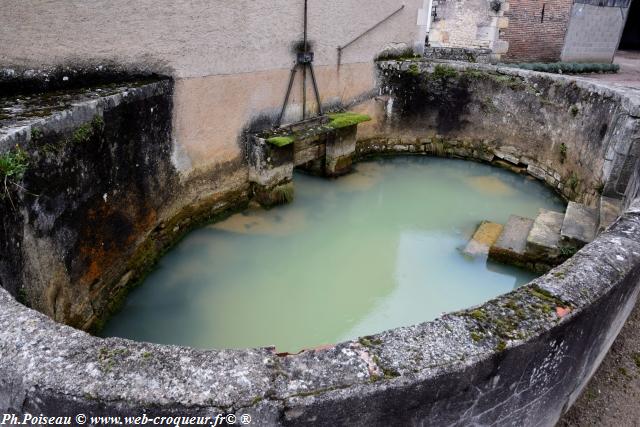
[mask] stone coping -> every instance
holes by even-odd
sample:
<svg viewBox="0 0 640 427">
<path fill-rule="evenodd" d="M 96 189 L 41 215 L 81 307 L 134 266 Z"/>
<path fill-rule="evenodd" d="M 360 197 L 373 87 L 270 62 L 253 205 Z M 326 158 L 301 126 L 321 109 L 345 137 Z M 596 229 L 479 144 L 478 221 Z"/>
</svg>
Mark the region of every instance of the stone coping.
<svg viewBox="0 0 640 427">
<path fill-rule="evenodd" d="M 140 408 L 215 408 L 232 412 L 251 407 L 271 406 L 309 404 L 315 399 L 338 401 L 352 393 L 371 393 L 388 388 L 436 380 L 439 376 L 457 371 L 462 372 L 479 362 L 522 345 L 579 317 L 587 307 L 621 284 L 626 276 L 637 274 L 640 263 L 640 199 L 607 230 L 564 264 L 512 293 L 496 298 L 480 307 L 446 315 L 439 319 L 410 327 L 399 328 L 325 349 L 305 351 L 297 355 L 277 355 L 273 349 L 226 350 L 205 350 L 137 342 L 115 338 L 102 339 L 54 322 L 46 316 L 21 305 L 4 290 L 0 288 L 0 390 L 0 405 L 21 412 L 26 399 L 39 399 L 44 394 L 56 400 L 73 400 L 80 407 L 99 401 L 110 406 Z M 496 325 L 482 325 L 498 312 L 507 319 L 514 316 L 507 312 L 512 302 L 528 314 L 510 331 L 499 331 Z M 560 317 L 558 307 L 570 307 L 569 315 Z M 488 313 L 485 317 L 473 314 L 479 310 Z M 476 339 L 479 329 L 487 336 Z M 6 394 L 7 388 L 13 390 L 12 396 Z"/>
<path fill-rule="evenodd" d="M 513 422 L 533 422 L 548 426 L 581 390 L 615 337 L 637 297 L 640 268 L 640 202 L 639 198 L 604 232 L 565 263 L 527 285 L 477 307 L 445 315 L 433 321 L 392 330 L 325 348 L 304 351 L 295 355 L 277 354 L 273 348 L 234 350 L 206 350 L 138 342 L 115 338 L 102 339 L 61 324 L 20 304 L 4 290 L 0 288 L 0 410 L 52 414 L 86 410 L 109 414 L 134 414 L 144 412 L 194 414 L 213 412 L 251 413 L 262 424 L 324 424 L 337 420 L 349 424 L 364 424 L 368 422 L 429 420 L 456 425 L 487 422 L 506 424 L 505 415 Z M 614 96 L 640 117 L 640 100 L 600 85 L 579 81 L 602 96 Z M 498 72 L 527 75 L 530 71 L 497 68 Z M 55 116 L 41 124 L 55 126 Z M 550 414 L 539 415 L 545 404 Z"/>
</svg>

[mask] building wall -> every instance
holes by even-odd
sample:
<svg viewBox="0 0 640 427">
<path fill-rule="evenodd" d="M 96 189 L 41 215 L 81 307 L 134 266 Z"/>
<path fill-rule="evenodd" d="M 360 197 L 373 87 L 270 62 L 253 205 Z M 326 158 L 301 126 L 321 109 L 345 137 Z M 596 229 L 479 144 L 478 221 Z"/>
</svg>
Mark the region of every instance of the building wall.
<svg viewBox="0 0 640 427">
<path fill-rule="evenodd" d="M 434 47 L 475 48 L 485 48 L 492 49 L 497 55 L 506 52 L 508 45 L 500 40 L 500 30 L 507 27 L 508 22 L 504 17 L 504 12 L 508 7 L 508 3 L 503 3 L 500 10 L 496 12 L 490 8 L 490 2 L 486 0 L 434 0 L 432 4 L 432 12 L 433 18 L 429 35 L 429 44 Z"/>
<path fill-rule="evenodd" d="M 572 4 L 573 0 L 512 0 L 508 11 L 506 15 L 509 20 L 509 26 L 505 29 L 503 38 L 509 43 L 509 49 L 504 58 L 510 61 L 559 61 L 561 54 L 564 40 L 567 29 Z"/>
<path fill-rule="evenodd" d="M 629 9 L 629 0 L 611 0 L 609 5 L 601 6 L 597 3 L 592 1 L 576 2 L 571 9 L 571 18 L 564 47 L 562 51 L 562 60 L 566 61 L 603 62 L 611 62 L 618 47 L 625 24 Z"/>
<path fill-rule="evenodd" d="M 237 0 L 232 2 L 221 0 L 112 0 L 107 3 L 95 0 L 3 0 L 0 10 L 0 64 L 33 67 L 46 65 L 114 62 L 131 66 L 142 66 L 172 75 L 176 80 L 174 99 L 174 161 L 183 176 L 205 172 L 219 164 L 242 156 L 241 141 L 242 130 L 265 115 L 273 119 L 280 110 L 294 57 L 293 45 L 302 38 L 303 0 Z M 402 11 L 344 50 L 339 68 L 337 49 L 380 21 L 401 5 L 395 0 L 381 0 L 368 3 L 366 8 L 357 0 L 309 0 L 309 35 L 316 57 L 315 64 L 323 101 L 329 103 L 349 103 L 368 94 L 374 86 L 372 61 L 377 54 L 390 44 L 413 46 L 423 45 L 425 30 L 417 25 L 418 9 L 423 6 L 423 0 L 407 0 Z M 297 80 L 288 119 L 295 120 L 300 110 L 301 86 Z M 313 100 L 310 87 L 308 100 Z"/>
</svg>

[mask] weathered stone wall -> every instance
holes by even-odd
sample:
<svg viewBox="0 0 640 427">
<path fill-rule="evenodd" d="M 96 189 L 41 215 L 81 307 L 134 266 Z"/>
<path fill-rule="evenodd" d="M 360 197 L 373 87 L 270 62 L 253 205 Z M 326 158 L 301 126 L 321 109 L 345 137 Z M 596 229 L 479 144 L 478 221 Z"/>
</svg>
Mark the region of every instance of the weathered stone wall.
<svg viewBox="0 0 640 427">
<path fill-rule="evenodd" d="M 177 175 L 170 162 L 171 142 L 172 82 L 165 80 L 92 102 L 77 105 L 66 115 L 37 121 L 30 126 L 4 136 L 1 141 L 3 152 L 10 151 L 17 144 L 29 154 L 29 164 L 19 187 L 9 189 L 3 196 L 0 207 L 3 222 L 0 236 L 3 246 L 0 271 L 0 283 L 31 306 L 59 321 L 83 328 L 109 299 L 109 286 L 125 273 L 125 260 L 155 222 L 177 182 Z"/>
<path fill-rule="evenodd" d="M 172 146 L 173 81 L 155 81 L 122 83 L 93 90 L 92 97 L 72 100 L 72 106 L 50 113 L 45 108 L 43 118 L 31 117 L 0 128 L 0 154 L 14 151 L 17 145 L 27 153 L 28 163 L 23 178 L 3 189 L 0 199 L 0 285 L 27 305 L 44 313 L 57 321 L 83 329 L 95 329 L 110 314 L 133 284 L 141 278 L 163 250 L 187 230 L 189 223 L 235 203 L 241 204 L 247 197 L 246 173 L 237 175 L 240 164 L 193 180 L 180 180 L 178 172 L 171 162 Z M 53 77 L 43 75 L 42 79 L 16 80 L 21 89 L 41 89 L 36 83 Z M 221 196 L 215 187 L 225 188 L 225 200 L 215 200 Z M 38 96 L 25 92 L 15 98 Z M 87 80 L 93 83 L 113 75 Z M 100 97 L 100 90 L 112 93 Z M 9 79 L 2 83 L 10 89 Z M 204 212 L 197 213 L 200 203 Z"/>
<path fill-rule="evenodd" d="M 366 132 L 369 145 L 392 147 L 396 145 L 425 145 L 462 157 L 474 157 L 473 152 L 489 152 L 513 165 L 523 167 L 532 175 L 544 181 L 569 199 L 581 201 L 594 206 L 601 194 L 619 198 L 625 194 L 631 175 L 636 167 L 640 142 L 638 131 L 639 122 L 636 110 L 621 102 L 621 93 L 602 96 L 602 88 L 563 77 L 503 68 L 422 63 L 394 62 L 381 64 L 382 79 L 391 97 L 371 113 L 379 118 Z"/>
<path fill-rule="evenodd" d="M 91 415 L 182 415 L 249 414 L 257 425 L 347 425 L 408 424 L 463 425 L 478 424 L 551 426 L 579 393 L 602 359 L 635 303 L 640 287 L 640 207 L 637 203 L 605 233 L 562 266 L 525 287 L 473 309 L 447 315 L 435 321 L 394 330 L 322 350 L 306 351 L 298 355 L 276 355 L 272 349 L 207 351 L 114 339 L 100 339 L 58 324 L 18 303 L 0 288 L 0 411 L 7 412 L 74 416 L 79 413 Z"/>
<path fill-rule="evenodd" d="M 489 49 L 498 56 L 507 52 L 508 44 L 500 38 L 501 31 L 508 26 L 508 20 L 505 16 L 505 10 L 508 10 L 510 2 L 497 2 L 496 10 L 492 9 L 489 0 L 465 0 L 461 1 L 441 0 L 435 0 L 432 5 L 432 12 L 435 16 L 432 22 L 428 37 L 430 46 L 437 47 L 472 48 L 485 48 Z"/>
<path fill-rule="evenodd" d="M 608 5 L 602 5 L 601 2 L 579 1 L 574 4 L 571 9 L 571 15 L 564 45 L 561 56 L 563 61 L 590 62 L 601 62 L 608 63 L 612 62 L 623 32 L 630 5 L 627 0 L 612 2 Z"/>
</svg>

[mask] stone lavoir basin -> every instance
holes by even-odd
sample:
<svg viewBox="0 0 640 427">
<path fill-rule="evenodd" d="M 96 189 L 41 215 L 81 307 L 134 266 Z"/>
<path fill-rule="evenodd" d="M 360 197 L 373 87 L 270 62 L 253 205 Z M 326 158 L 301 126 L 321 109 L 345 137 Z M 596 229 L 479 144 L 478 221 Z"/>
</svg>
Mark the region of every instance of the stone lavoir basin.
<svg viewBox="0 0 640 427">
<path fill-rule="evenodd" d="M 315 127 L 326 134 L 305 133 L 291 144 L 273 147 L 258 133 L 243 157 L 191 175 L 182 174 L 172 125 L 174 82 L 166 78 L 118 80 L 121 73 L 95 75 L 89 81 L 108 84 L 115 77 L 117 93 L 93 91 L 34 112 L 14 99 L 0 123 L 0 155 L 13 160 L 12 190 L 0 205 L 0 413 L 65 415 L 81 413 L 106 416 L 250 414 L 256 425 L 554 425 L 580 394 L 635 305 L 640 288 L 640 96 L 633 92 L 568 77 L 483 65 L 444 64 L 421 61 L 389 61 L 376 64 L 378 96 L 351 110 L 371 116 L 370 123 L 342 128 L 332 119 Z M 505 226 L 489 253 L 489 259 L 505 258 L 538 271 L 541 250 L 548 250 L 551 270 L 540 276 L 468 255 L 470 238 L 483 235 L 484 220 Z M 293 174 L 294 166 L 339 176 L 354 160 L 355 173 L 333 180 Z M 288 200 L 295 185 L 293 203 L 265 211 L 246 206 Z M 40 78 L 45 86 L 68 75 L 48 71 Z M 12 77 L 1 87 L 29 88 Z M 368 161 L 364 158 L 390 155 L 396 158 Z"/>
<path fill-rule="evenodd" d="M 121 311 L 108 323 L 102 335 L 167 344 L 175 344 L 205 348 L 236 348 L 276 346 L 278 352 L 291 352 L 349 340 L 390 329 L 434 319 L 441 314 L 473 306 L 518 287 L 534 277 L 531 273 L 462 253 L 481 220 L 505 224 L 511 214 L 535 218 L 540 208 L 564 212 L 564 202 L 537 180 L 489 165 L 459 160 L 417 157 L 401 157 L 357 163 L 354 173 L 332 181 L 300 174 L 295 177 L 296 195 L 294 203 L 269 210 L 252 209 L 194 231 L 164 257 L 143 284 L 129 295 Z"/>
</svg>

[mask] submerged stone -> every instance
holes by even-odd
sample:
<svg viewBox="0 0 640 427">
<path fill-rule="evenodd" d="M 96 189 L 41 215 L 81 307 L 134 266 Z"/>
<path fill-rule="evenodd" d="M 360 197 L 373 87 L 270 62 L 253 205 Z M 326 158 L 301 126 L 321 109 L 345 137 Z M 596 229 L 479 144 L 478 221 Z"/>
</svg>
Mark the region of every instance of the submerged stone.
<svg viewBox="0 0 640 427">
<path fill-rule="evenodd" d="M 490 247 L 494 244 L 502 232 L 503 230 L 503 225 L 491 222 L 483 221 L 462 253 L 474 257 L 482 255 L 488 255 Z"/>
<path fill-rule="evenodd" d="M 514 190 L 501 179 L 492 175 L 484 176 L 472 177 L 466 180 L 474 189 L 482 193 L 493 195 L 499 195 L 506 196 L 514 194 Z"/>
<path fill-rule="evenodd" d="M 526 262 L 525 257 L 527 238 L 534 222 L 532 219 L 515 215 L 511 215 L 503 230 L 495 244 L 490 248 L 489 257 L 497 261 L 519 265 L 524 262 Z"/>
</svg>

